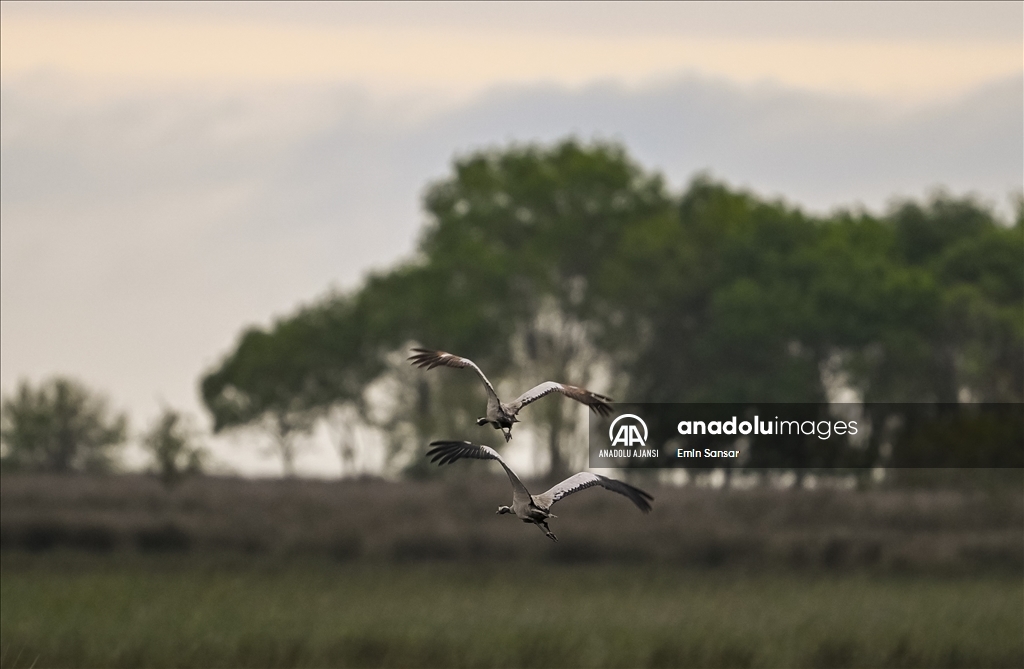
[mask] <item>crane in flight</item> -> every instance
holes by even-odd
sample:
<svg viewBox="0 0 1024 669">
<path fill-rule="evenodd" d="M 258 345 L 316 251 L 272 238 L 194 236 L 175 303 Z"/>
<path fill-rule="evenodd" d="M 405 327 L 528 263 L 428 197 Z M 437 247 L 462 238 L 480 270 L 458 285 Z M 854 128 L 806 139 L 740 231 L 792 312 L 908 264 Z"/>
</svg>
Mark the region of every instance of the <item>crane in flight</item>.
<svg viewBox="0 0 1024 669">
<path fill-rule="evenodd" d="M 624 482 L 587 472 L 581 472 L 571 476 L 539 495 L 532 495 L 514 472 L 494 449 L 466 441 L 434 441 L 425 455 L 440 466 L 465 458 L 495 460 L 505 469 L 513 489 L 513 500 L 510 506 L 498 506 L 497 514 L 514 514 L 523 522 L 535 524 L 553 541 L 558 540 L 547 524 L 548 519 L 557 517 L 549 512 L 553 504 L 571 494 L 593 486 L 599 486 L 627 497 L 644 513 L 649 512 L 654 498 L 648 493 Z"/>
<path fill-rule="evenodd" d="M 484 383 L 488 397 L 485 415 L 477 419 L 477 425 L 491 424 L 495 429 L 502 430 L 507 443 L 511 438 L 511 430 L 514 423 L 518 422 L 517 414 L 525 406 L 555 391 L 586 405 L 598 415 L 606 416 L 611 413 L 611 398 L 574 386 L 551 381 L 544 382 L 527 391 L 511 402 L 506 404 L 499 399 L 492 384 L 477 365 L 469 359 L 445 352 L 414 347 L 408 361 L 420 368 L 432 369 L 439 366 L 458 368 L 468 367 L 474 370 Z"/>
</svg>

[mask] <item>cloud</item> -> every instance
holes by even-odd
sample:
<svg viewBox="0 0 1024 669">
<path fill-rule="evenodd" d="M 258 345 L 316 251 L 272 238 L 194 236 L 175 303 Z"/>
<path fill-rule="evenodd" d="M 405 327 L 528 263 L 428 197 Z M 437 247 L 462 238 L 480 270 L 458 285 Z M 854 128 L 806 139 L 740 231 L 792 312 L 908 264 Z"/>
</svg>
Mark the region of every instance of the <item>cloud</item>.
<svg viewBox="0 0 1024 669">
<path fill-rule="evenodd" d="M 63 11 L 38 11 L 16 4 L 0 24 L 0 71 L 6 79 L 45 70 L 144 88 L 167 82 L 237 84 L 354 83 L 387 93 L 426 87 L 465 97 L 490 86 L 545 82 L 565 86 L 584 86 L 606 77 L 638 86 L 686 71 L 746 84 L 768 81 L 809 90 L 881 95 L 913 101 L 959 93 L 986 80 L 1015 73 L 1020 69 L 1020 33 L 1007 37 L 998 18 L 1019 13 L 995 6 L 965 12 L 955 6 L 912 7 L 828 8 L 788 5 L 696 8 L 650 5 L 633 14 L 600 5 L 587 10 L 572 6 L 532 12 L 505 8 L 469 11 L 464 18 L 435 5 L 422 11 L 436 20 L 409 21 L 421 12 L 404 7 L 387 21 L 373 12 L 289 10 L 287 14 L 250 5 L 228 11 L 174 10 L 165 6 L 142 11 L 101 6 L 82 11 L 63 5 Z M 755 31 L 749 18 L 762 15 L 765 24 Z M 616 22 L 634 29 L 609 30 Z M 949 31 L 958 16 L 962 28 Z"/>
</svg>

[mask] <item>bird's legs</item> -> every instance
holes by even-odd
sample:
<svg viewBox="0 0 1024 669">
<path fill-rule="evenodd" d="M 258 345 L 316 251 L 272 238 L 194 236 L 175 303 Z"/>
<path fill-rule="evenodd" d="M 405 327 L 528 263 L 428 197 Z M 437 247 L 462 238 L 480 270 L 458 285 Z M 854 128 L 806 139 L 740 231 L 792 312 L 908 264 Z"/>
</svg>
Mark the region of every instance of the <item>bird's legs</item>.
<svg viewBox="0 0 1024 669">
<path fill-rule="evenodd" d="M 511 439 L 511 430 L 510 428 L 506 428 L 503 432 L 503 434 L 505 438 L 506 443 L 508 443 Z"/>
<path fill-rule="evenodd" d="M 540 529 L 546 533 L 544 534 L 553 541 L 557 542 L 558 540 L 555 534 L 551 532 L 548 526 L 546 521 L 542 521 L 537 524 Z"/>
</svg>

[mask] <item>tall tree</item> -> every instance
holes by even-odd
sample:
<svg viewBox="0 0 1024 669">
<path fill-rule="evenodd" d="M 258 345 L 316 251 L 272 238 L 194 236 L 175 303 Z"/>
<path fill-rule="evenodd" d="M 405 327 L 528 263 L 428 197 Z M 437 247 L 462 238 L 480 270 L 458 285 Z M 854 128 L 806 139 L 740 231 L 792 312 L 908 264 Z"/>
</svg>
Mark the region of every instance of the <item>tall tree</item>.
<svg viewBox="0 0 1024 669">
<path fill-rule="evenodd" d="M 471 290 L 466 307 L 480 309 L 493 324 L 480 352 L 489 368 L 518 381 L 520 386 L 546 379 L 589 385 L 591 368 L 604 356 L 596 344 L 604 327 L 599 315 L 607 311 L 593 282 L 630 227 L 669 213 L 673 204 L 659 176 L 646 173 L 629 159 L 619 146 L 604 144 L 584 145 L 569 140 L 547 148 L 528 146 L 476 154 L 457 162 L 453 178 L 434 185 L 428 192 L 425 203 L 434 220 L 428 228 L 420 249 L 449 284 L 449 294 Z M 561 476 L 569 466 L 561 438 L 575 426 L 575 417 L 564 402 L 548 402 L 532 410 L 531 418 L 545 427 L 550 475 Z"/>
<path fill-rule="evenodd" d="M 617 351 L 630 381 L 630 395 L 638 400 L 657 402 L 817 401 L 823 398 L 813 331 L 813 286 L 820 224 L 781 203 L 769 203 L 701 177 L 692 182 L 672 218 L 655 218 L 628 230 L 620 252 L 610 259 L 605 287 L 609 302 L 622 312 L 615 320 L 623 325 L 604 345 Z"/>
<path fill-rule="evenodd" d="M 235 349 L 217 368 L 202 379 L 201 390 L 205 405 L 214 417 L 214 433 L 231 429 L 254 428 L 268 435 L 274 452 L 280 457 L 285 475 L 293 476 L 296 451 L 295 437 L 308 431 L 322 411 L 335 402 L 341 402 L 357 396 L 366 380 L 372 378 L 381 365 L 375 358 L 363 356 L 362 338 L 369 334 L 362 331 L 354 313 L 357 307 L 354 300 L 344 296 L 330 295 L 319 303 L 301 309 L 292 317 L 280 320 L 270 332 L 253 327 L 245 331 Z"/>
<path fill-rule="evenodd" d="M 434 407 L 436 400 L 476 381 L 436 373 L 428 378 L 404 370 L 401 352 L 412 342 L 454 351 L 482 364 L 498 383 L 544 377 L 582 383 L 599 351 L 592 343 L 600 324 L 591 285 L 598 268 L 632 223 L 671 211 L 671 202 L 659 177 L 642 172 L 618 146 L 567 141 L 550 147 L 525 146 L 477 153 L 456 161 L 452 177 L 431 185 L 424 200 L 430 218 L 415 259 L 386 273 L 371 276 L 361 290 L 348 297 L 333 297 L 306 308 L 267 331 L 249 330 L 233 353 L 203 380 L 203 397 L 214 416 L 216 429 L 256 424 L 266 415 L 315 415 L 341 403 L 359 404 L 361 390 L 384 378 L 391 381 L 398 409 L 376 421 L 388 430 L 395 454 L 422 445 L 441 425 L 435 416 L 451 414 L 452 402 Z M 558 473 L 567 467 L 560 439 L 568 419 L 561 403 L 552 402 L 533 416 L 546 426 L 550 467 Z"/>
</svg>

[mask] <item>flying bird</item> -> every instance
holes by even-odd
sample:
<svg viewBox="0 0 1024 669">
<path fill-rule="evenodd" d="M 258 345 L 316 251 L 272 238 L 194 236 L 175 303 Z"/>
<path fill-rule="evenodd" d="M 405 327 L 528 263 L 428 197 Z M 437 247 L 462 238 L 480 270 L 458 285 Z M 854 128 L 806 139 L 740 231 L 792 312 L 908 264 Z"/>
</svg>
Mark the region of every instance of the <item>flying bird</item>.
<svg viewBox="0 0 1024 669">
<path fill-rule="evenodd" d="M 518 477 L 495 450 L 487 446 L 474 444 L 466 441 L 434 441 L 425 455 L 442 466 L 463 458 L 496 460 L 506 471 L 513 488 L 513 501 L 511 506 L 498 506 L 497 514 L 514 514 L 523 522 L 536 524 L 553 542 L 558 540 L 547 524 L 548 519 L 557 517 L 549 511 L 553 504 L 571 494 L 593 486 L 599 486 L 627 497 L 644 513 L 649 512 L 654 498 L 646 492 L 624 482 L 588 472 L 581 472 L 571 476 L 539 495 L 532 495 Z"/>
<path fill-rule="evenodd" d="M 552 381 L 542 383 L 527 391 L 511 402 L 506 404 L 499 399 L 493 386 L 477 365 L 472 360 L 445 352 L 419 348 L 413 348 L 409 361 L 414 365 L 421 368 L 432 369 L 439 366 L 458 368 L 471 367 L 482 380 L 487 391 L 488 399 L 485 416 L 477 419 L 477 425 L 491 424 L 495 429 L 502 430 L 507 443 L 511 438 L 511 429 L 514 423 L 518 422 L 517 414 L 525 406 L 553 392 L 557 392 L 586 405 L 598 415 L 607 416 L 612 410 L 609 404 L 613 399 L 585 389 Z"/>
</svg>

